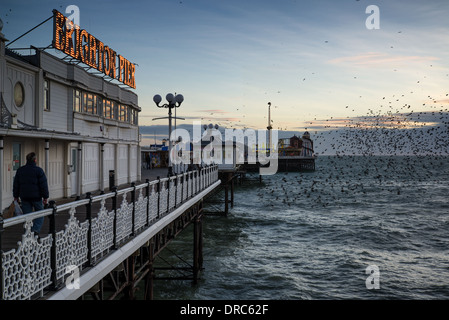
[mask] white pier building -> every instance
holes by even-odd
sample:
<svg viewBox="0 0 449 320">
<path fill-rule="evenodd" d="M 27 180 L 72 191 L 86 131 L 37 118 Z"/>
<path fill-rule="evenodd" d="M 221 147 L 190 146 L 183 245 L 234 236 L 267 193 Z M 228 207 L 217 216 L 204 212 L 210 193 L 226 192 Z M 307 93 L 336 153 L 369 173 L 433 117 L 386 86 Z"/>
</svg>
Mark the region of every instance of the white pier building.
<svg viewBox="0 0 449 320">
<path fill-rule="evenodd" d="M 53 40 L 53 47 L 61 51 L 63 58 L 51 54 L 46 50 L 30 47 L 30 50 L 16 52 L 4 47 L 8 40 L 0 29 L 0 210 L 7 208 L 12 201 L 12 186 L 16 170 L 26 162 L 26 154 L 33 151 L 37 153 L 38 165 L 43 168 L 47 176 L 51 199 L 79 196 L 87 192 L 103 191 L 108 185 L 110 171 L 114 170 L 115 186 L 140 180 L 140 157 L 138 115 L 140 109 L 137 95 L 130 89 L 135 88 L 134 75 L 134 65 L 82 30 L 81 35 L 82 46 L 75 39 L 67 38 L 65 17 L 58 12 L 54 11 L 55 34 Z M 72 46 L 70 52 L 63 45 L 74 40 L 76 44 L 76 49 L 83 52 L 77 53 Z M 92 68 L 102 71 L 93 75 Z"/>
</svg>

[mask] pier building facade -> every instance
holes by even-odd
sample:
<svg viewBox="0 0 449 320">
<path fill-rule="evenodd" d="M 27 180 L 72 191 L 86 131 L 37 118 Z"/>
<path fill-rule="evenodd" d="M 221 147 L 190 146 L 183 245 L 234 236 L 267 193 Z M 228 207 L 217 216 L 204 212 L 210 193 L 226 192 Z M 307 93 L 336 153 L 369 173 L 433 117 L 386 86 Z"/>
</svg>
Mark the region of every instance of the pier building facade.
<svg viewBox="0 0 449 320">
<path fill-rule="evenodd" d="M 279 167 L 279 171 L 301 171 L 305 170 L 307 171 L 311 170 L 311 171 L 315 170 L 315 162 L 316 156 L 314 152 L 313 145 L 313 141 L 311 140 L 310 133 L 307 131 L 305 131 L 301 138 L 295 135 L 290 138 L 279 139 L 278 143 L 279 151 L 279 156 L 278 161 Z"/>
<path fill-rule="evenodd" d="M 103 191 L 110 178 L 108 174 L 113 173 L 115 186 L 140 180 L 140 167 L 141 163 L 139 141 L 138 114 L 141 110 L 138 104 L 138 96 L 131 90 L 132 86 L 114 83 L 113 79 L 103 74 L 93 74 L 91 67 L 62 52 L 62 58 L 52 54 L 45 50 L 32 47 L 25 51 L 16 51 L 6 48 L 7 40 L 0 29 L 0 210 L 7 208 L 12 201 L 12 191 L 13 179 L 18 168 L 26 162 L 26 154 L 36 151 L 38 165 L 44 169 L 49 183 L 50 199 L 77 196 L 88 192 Z"/>
</svg>

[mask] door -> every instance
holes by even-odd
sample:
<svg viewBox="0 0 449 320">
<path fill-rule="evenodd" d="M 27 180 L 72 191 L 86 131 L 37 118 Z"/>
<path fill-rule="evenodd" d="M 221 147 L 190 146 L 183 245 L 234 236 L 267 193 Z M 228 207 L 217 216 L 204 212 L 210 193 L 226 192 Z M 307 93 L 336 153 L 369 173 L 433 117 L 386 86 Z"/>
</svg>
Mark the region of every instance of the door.
<svg viewBox="0 0 449 320">
<path fill-rule="evenodd" d="M 16 171 L 19 169 L 22 164 L 21 148 L 21 144 L 19 143 L 13 143 L 13 173 L 15 176 Z"/>
<path fill-rule="evenodd" d="M 77 194 L 78 186 L 77 176 L 78 166 L 78 162 L 77 164 L 78 158 L 78 152 L 77 148 L 71 148 L 71 171 L 70 175 L 71 185 L 71 194 L 73 195 Z"/>
<path fill-rule="evenodd" d="M 12 164 L 8 166 L 8 173 L 12 172 L 11 179 L 12 177 L 12 179 L 9 185 L 10 185 L 11 190 L 12 192 L 13 183 L 17 170 L 21 167 L 22 163 L 22 147 L 21 143 L 16 143 L 15 141 L 12 145 Z M 4 183 L 2 182 L 0 182 L 0 183 Z M 2 189 L 5 190 L 5 189 L 6 188 Z M 12 171 L 11 169 L 12 166 Z"/>
</svg>

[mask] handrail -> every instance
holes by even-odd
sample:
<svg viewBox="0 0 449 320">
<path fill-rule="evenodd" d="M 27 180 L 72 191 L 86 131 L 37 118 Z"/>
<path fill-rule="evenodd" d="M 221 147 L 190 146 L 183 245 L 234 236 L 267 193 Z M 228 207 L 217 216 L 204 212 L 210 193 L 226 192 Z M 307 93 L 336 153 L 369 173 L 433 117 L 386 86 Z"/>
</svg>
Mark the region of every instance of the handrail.
<svg viewBox="0 0 449 320">
<path fill-rule="evenodd" d="M 3 228 L 7 228 L 21 223 L 24 223 L 30 220 L 34 220 L 34 219 L 51 215 L 53 211 L 53 209 L 45 209 L 39 211 L 28 214 L 26 214 L 9 218 L 3 220 Z"/>
<path fill-rule="evenodd" d="M 80 269 L 94 265 L 111 250 L 117 249 L 127 241 L 152 225 L 159 219 L 168 214 L 218 180 L 218 165 L 208 167 L 169 177 L 147 182 L 93 197 L 88 193 L 85 199 L 59 205 L 51 201 L 51 208 L 7 219 L 0 219 L 0 300 L 9 299 L 31 299 L 37 296 L 43 297 L 43 290 L 57 290 L 62 286 L 67 275 L 66 268 L 75 266 Z M 2 239 L 6 229 L 20 223 L 24 224 L 24 233 L 16 248 L 3 252 Z M 46 216 L 50 217 L 50 232 L 39 239 L 31 232 L 32 220 Z M 56 230 L 56 215 L 68 211 L 70 215 L 64 230 Z M 86 218 L 82 223 L 78 218 L 77 209 L 84 206 Z M 100 209 L 93 213 L 92 204 L 100 202 Z M 112 201 L 112 205 L 106 205 L 106 200 Z"/>
</svg>

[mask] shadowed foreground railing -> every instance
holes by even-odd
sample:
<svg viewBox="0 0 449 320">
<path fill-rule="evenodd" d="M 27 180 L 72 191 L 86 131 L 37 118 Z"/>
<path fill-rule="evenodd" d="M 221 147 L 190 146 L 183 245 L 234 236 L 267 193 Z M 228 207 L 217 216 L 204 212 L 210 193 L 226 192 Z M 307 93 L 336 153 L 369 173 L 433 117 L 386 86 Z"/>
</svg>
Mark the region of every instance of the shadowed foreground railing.
<svg viewBox="0 0 449 320">
<path fill-rule="evenodd" d="M 137 186 L 133 185 L 124 189 L 93 197 L 89 193 L 85 199 L 58 206 L 52 201 L 51 208 L 4 220 L 0 217 L 0 251 L 1 255 L 0 270 L 0 300 L 22 300 L 42 297 L 45 291 L 57 291 L 74 268 L 82 269 L 93 266 L 111 251 L 120 247 L 135 236 L 148 228 L 161 218 L 218 180 L 218 167 L 214 165 L 197 171 L 192 171 L 167 178 L 147 182 Z M 23 233 L 17 247 L 4 252 L 2 241 L 8 228 L 23 224 Z M 31 232 L 32 222 L 37 217 L 49 217 L 49 233 L 39 238 Z M 57 223 L 62 217 L 66 217 L 63 228 L 58 228 Z"/>
</svg>

